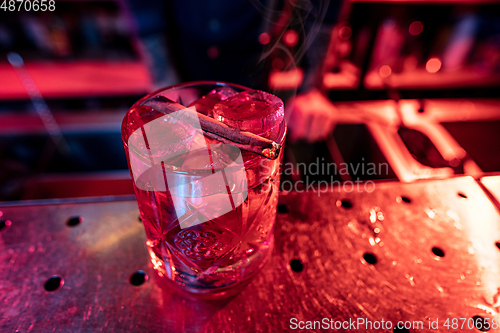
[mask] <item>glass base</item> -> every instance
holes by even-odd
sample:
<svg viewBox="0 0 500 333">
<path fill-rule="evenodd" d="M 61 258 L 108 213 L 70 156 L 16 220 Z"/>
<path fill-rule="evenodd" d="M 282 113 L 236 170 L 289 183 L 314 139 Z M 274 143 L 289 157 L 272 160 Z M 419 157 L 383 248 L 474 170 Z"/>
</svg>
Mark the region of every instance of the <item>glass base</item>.
<svg viewBox="0 0 500 333">
<path fill-rule="evenodd" d="M 204 300 L 218 300 L 228 298 L 237 294 L 247 287 L 266 264 L 271 256 L 274 248 L 274 237 L 272 237 L 270 243 L 265 252 L 259 259 L 261 261 L 258 267 L 253 271 L 251 275 L 244 277 L 246 278 L 227 287 L 209 288 L 205 288 L 193 287 L 183 284 L 171 279 L 161 271 L 155 270 L 157 279 L 162 288 L 173 289 L 179 294 L 185 297 Z"/>
</svg>

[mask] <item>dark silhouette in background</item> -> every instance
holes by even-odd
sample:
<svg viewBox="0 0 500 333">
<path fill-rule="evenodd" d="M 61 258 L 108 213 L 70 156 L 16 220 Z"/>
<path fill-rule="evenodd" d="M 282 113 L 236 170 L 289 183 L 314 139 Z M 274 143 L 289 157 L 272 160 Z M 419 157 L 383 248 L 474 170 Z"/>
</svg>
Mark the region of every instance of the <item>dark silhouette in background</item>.
<svg viewBox="0 0 500 333">
<path fill-rule="evenodd" d="M 155 87 L 159 88 L 181 82 L 203 80 L 217 80 L 241 84 L 256 89 L 269 90 L 268 80 L 272 67 L 272 56 L 273 48 L 277 48 L 286 28 L 295 23 L 302 37 L 300 45 L 290 53 L 287 65 L 288 69 L 299 67 L 304 71 L 304 79 L 302 85 L 298 87 L 299 95 L 288 99 L 286 106 L 290 138 L 294 140 L 305 139 L 312 141 L 323 139 L 331 132 L 334 122 L 334 105 L 315 88 L 318 84 L 317 76 L 326 53 L 332 30 L 338 16 L 340 1 L 317 0 L 309 1 L 268 1 L 244 0 L 204 1 L 190 0 L 184 1 L 128 0 L 130 11 L 141 45 L 142 53 L 148 65 Z"/>
</svg>

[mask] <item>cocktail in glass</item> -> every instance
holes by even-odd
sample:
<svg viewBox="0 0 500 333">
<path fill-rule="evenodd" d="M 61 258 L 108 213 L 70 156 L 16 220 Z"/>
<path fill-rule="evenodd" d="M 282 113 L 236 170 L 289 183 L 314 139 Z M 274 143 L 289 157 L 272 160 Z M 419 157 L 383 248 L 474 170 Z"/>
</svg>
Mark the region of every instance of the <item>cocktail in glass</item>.
<svg viewBox="0 0 500 333">
<path fill-rule="evenodd" d="M 148 248 L 153 266 L 159 276 L 171 281 L 181 289 L 203 298 L 219 298 L 229 296 L 241 290 L 262 267 L 273 250 L 273 227 L 277 206 L 281 164 L 286 128 L 282 101 L 274 95 L 231 84 L 212 82 L 195 82 L 170 87 L 151 94 L 138 101 L 127 113 L 122 123 L 122 136 L 142 220 L 146 231 Z"/>
</svg>

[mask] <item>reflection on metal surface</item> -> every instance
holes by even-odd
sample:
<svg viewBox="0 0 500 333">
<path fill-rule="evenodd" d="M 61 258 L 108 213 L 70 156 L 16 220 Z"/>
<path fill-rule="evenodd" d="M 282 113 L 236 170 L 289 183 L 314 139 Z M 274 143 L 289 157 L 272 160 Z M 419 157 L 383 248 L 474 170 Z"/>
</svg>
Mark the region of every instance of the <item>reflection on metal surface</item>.
<svg viewBox="0 0 500 333">
<path fill-rule="evenodd" d="M 398 128 L 396 127 L 386 127 L 373 123 L 367 126 L 375 139 L 379 145 L 381 150 L 384 154 L 400 180 L 404 182 L 411 182 L 419 179 L 438 178 L 446 178 L 453 175 L 453 170 L 447 167 L 441 168 L 433 168 L 423 165 L 414 159 L 401 139 L 397 132 Z"/>
<path fill-rule="evenodd" d="M 10 227 L 0 230 L 0 258 L 3 273 L 0 277 L 0 303 L 3 310 L 0 319 L 0 332 L 86 331 L 171 332 L 248 332 L 289 330 L 291 317 L 303 322 L 329 318 L 340 321 L 359 318 L 373 321 L 388 320 L 396 326 L 398 321 L 423 321 L 421 332 L 448 331 L 442 325 L 447 318 L 476 318 L 499 319 L 500 305 L 500 214 L 476 181 L 469 177 L 404 184 L 395 182 L 377 183 L 374 193 L 349 193 L 333 191 L 318 196 L 316 192 L 288 193 L 281 196 L 276 231 L 276 247 L 269 264 L 241 294 L 224 301 L 210 302 L 187 299 L 175 294 L 156 277 L 146 249 L 144 232 L 137 220 L 138 211 L 136 201 L 85 203 L 1 208 L 2 218 L 12 221 Z M 483 177 L 483 184 L 498 196 L 500 177 Z M 75 216 L 84 218 L 80 223 L 68 227 L 67 220 Z M 439 318 L 439 330 L 429 328 L 429 323 Z"/>
<path fill-rule="evenodd" d="M 495 141 L 500 122 L 499 101 L 489 99 L 445 99 L 405 100 L 390 100 L 335 103 L 337 112 L 335 118 L 340 126 L 348 124 L 361 124 L 365 125 L 399 180 L 405 182 L 431 178 L 447 178 L 456 174 L 461 174 L 479 177 L 486 171 L 498 170 L 499 160 L 497 155 L 498 146 Z M 336 144 L 342 152 L 344 142 L 337 140 Z"/>
<path fill-rule="evenodd" d="M 496 176 L 486 176 L 488 177 L 483 177 L 480 179 L 480 183 L 484 190 L 490 198 L 490 200 L 498 207 L 499 213 L 500 211 L 500 177 Z M 500 245 L 499 243 L 497 246 Z"/>
</svg>

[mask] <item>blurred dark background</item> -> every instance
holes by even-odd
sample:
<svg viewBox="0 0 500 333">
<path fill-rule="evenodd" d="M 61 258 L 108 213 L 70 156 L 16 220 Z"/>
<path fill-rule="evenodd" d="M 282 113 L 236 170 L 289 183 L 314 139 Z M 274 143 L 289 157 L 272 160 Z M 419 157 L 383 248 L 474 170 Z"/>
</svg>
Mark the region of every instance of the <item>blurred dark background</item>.
<svg viewBox="0 0 500 333">
<path fill-rule="evenodd" d="M 389 179 L 411 181 L 427 178 L 442 178 L 465 174 L 474 176 L 500 172 L 500 1 L 346 1 L 338 5 L 335 25 L 324 25 L 328 38 L 310 40 L 303 33 L 303 22 L 297 19 L 304 7 L 301 1 L 277 2 L 271 25 L 261 27 L 253 42 L 262 46 L 266 56 L 259 61 L 260 73 L 264 73 L 266 89 L 287 100 L 307 85 L 315 84 L 339 109 L 338 124 L 328 138 L 319 142 L 300 141 L 287 144 L 285 163 L 308 165 L 318 160 L 328 163 L 357 165 L 361 163 L 387 164 L 388 168 L 374 174 L 361 173 L 351 169 L 349 175 L 329 174 L 307 174 L 306 168 L 299 168 L 282 179 L 344 181 Z M 140 31 L 141 23 L 130 4 L 122 1 L 57 1 L 55 11 L 0 11 L 0 200 L 23 200 L 132 194 L 133 190 L 120 137 L 121 120 L 128 109 L 136 100 L 169 81 L 155 78 L 154 68 L 166 58 L 153 52 L 163 45 L 163 36 L 145 43 Z M 303 49 L 318 48 L 316 43 L 323 43 L 326 57 L 303 56 Z M 220 49 L 208 47 L 205 56 L 209 61 L 220 57 Z M 171 49 L 173 60 L 177 57 L 175 49 Z"/>
</svg>

